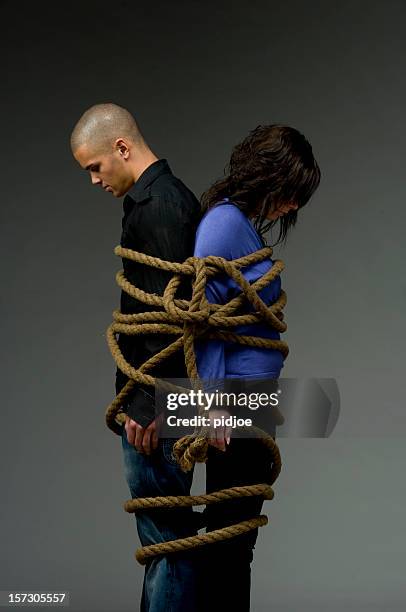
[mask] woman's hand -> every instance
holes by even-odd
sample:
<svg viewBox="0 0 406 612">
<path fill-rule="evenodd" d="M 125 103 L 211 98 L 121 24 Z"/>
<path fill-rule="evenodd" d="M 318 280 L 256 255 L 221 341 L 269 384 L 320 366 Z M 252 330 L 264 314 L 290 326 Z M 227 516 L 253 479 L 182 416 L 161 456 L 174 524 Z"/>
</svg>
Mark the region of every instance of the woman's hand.
<svg viewBox="0 0 406 612">
<path fill-rule="evenodd" d="M 232 431 L 232 428 L 228 426 L 218 425 L 214 428 L 214 419 L 220 419 L 224 416 L 225 419 L 231 415 L 227 410 L 223 409 L 214 409 L 209 411 L 210 424 L 209 427 L 208 443 L 222 451 L 226 451 L 226 444 L 229 444 Z"/>
</svg>

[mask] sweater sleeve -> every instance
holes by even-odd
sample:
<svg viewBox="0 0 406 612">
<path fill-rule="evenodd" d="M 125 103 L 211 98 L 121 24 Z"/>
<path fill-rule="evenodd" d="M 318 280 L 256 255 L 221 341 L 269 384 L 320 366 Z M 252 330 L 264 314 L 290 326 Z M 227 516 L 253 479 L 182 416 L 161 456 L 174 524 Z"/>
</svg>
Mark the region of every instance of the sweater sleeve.
<svg viewBox="0 0 406 612">
<path fill-rule="evenodd" d="M 247 235 L 246 222 L 241 212 L 234 205 L 223 205 L 210 210 L 203 218 L 197 230 L 194 253 L 198 257 L 205 257 L 210 255 L 219 256 L 229 260 L 237 257 L 233 253 L 237 241 L 243 249 Z M 209 380 L 224 379 L 226 371 L 225 356 L 225 342 L 216 339 L 196 340 L 195 345 L 197 368 L 201 379 L 207 382 L 206 389 L 216 386 Z M 239 286 L 226 274 L 219 274 L 209 279 L 206 286 L 206 297 L 210 303 L 225 304 L 239 292 Z"/>
</svg>

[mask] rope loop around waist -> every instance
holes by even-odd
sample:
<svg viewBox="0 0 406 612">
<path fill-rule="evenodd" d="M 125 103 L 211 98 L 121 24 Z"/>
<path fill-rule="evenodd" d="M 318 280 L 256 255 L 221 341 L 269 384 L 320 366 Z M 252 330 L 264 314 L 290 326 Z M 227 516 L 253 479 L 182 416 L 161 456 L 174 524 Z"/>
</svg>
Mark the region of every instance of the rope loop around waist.
<svg viewBox="0 0 406 612">
<path fill-rule="evenodd" d="M 117 285 L 129 295 L 155 310 L 129 314 L 114 310 L 113 321 L 106 331 L 107 343 L 118 368 L 128 377 L 128 381 L 107 408 L 105 415 L 106 424 L 115 433 L 121 437 L 126 417 L 123 407 L 136 384 L 155 386 L 157 382 L 151 371 L 169 357 L 178 351 L 183 350 L 188 377 L 199 386 L 201 382 L 198 374 L 194 344 L 196 339 L 220 339 L 245 345 L 280 351 L 286 359 L 289 352 L 288 344 L 281 340 L 234 333 L 233 328 L 263 322 L 282 334 L 287 328 L 282 311 L 287 301 L 286 293 L 282 290 L 277 300 L 271 306 L 264 303 L 258 293 L 278 276 L 284 268 L 283 262 L 277 258 L 266 273 L 251 284 L 244 277 L 240 268 L 271 258 L 273 247 L 265 247 L 246 256 L 229 261 L 221 257 L 209 256 L 202 258 L 191 256 L 182 263 L 167 261 L 116 245 L 114 253 L 123 258 L 158 269 L 173 273 L 162 296 L 148 293 L 130 283 L 121 269 L 116 275 Z M 267 446 L 272 464 L 270 482 L 260 485 L 250 485 L 221 490 L 210 494 L 195 496 L 176 496 L 141 498 L 126 501 L 124 509 L 128 512 L 152 511 L 157 508 L 178 507 L 214 503 L 258 494 L 266 499 L 273 499 L 273 491 L 270 485 L 276 480 L 281 470 L 281 459 L 279 449 L 273 437 L 263 430 L 253 427 L 252 432 Z M 237 536 L 267 523 L 267 517 L 262 515 L 234 525 L 190 537 L 139 548 L 136 553 L 137 560 L 144 565 L 152 556 L 190 549 Z M 161 351 L 136 368 L 123 357 L 116 338 L 117 334 L 139 335 L 146 334 L 165 334 L 173 337 L 173 341 Z M 173 453 L 181 469 L 187 473 L 196 462 L 206 462 L 208 446 L 207 432 L 202 428 L 196 428 L 193 434 L 181 437 L 174 445 Z M 215 304 L 208 302 L 206 295 L 207 280 L 218 274 L 227 274 L 240 288 L 242 293 L 225 304 Z M 176 298 L 176 294 L 185 275 L 191 279 L 192 295 L 190 300 Z M 246 308 L 247 302 L 253 306 L 253 312 L 247 313 L 239 311 Z M 278 417 L 277 424 L 283 424 L 283 416 L 276 411 Z"/>
</svg>

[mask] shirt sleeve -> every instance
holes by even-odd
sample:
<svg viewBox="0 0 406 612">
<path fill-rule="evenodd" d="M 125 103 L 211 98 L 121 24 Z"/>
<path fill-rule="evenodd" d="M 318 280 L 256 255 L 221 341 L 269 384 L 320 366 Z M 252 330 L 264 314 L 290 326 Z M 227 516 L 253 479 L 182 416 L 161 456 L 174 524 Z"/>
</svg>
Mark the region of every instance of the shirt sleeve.
<svg viewBox="0 0 406 612">
<path fill-rule="evenodd" d="M 167 261 L 182 262 L 192 254 L 196 227 L 195 217 L 189 202 L 175 201 L 167 199 L 162 196 L 155 196 L 143 205 L 142 230 L 142 240 L 138 240 L 137 227 L 130 227 L 135 244 L 142 243 L 141 252 Z M 134 336 L 127 336 L 125 340 L 131 344 L 127 353 L 132 364 L 140 365 L 169 345 L 175 340 L 176 336 L 169 334 L 145 334 Z M 125 408 L 125 412 L 142 426 L 146 427 L 155 417 L 155 392 L 152 386 L 137 383 Z M 151 371 L 152 376 L 166 378 L 186 376 L 183 351 L 178 351 Z M 148 266 L 148 272 L 143 275 L 143 290 L 149 293 L 154 293 L 162 296 L 173 273 Z M 185 283 L 178 288 L 176 297 L 188 299 L 188 287 Z M 144 304 L 141 310 L 146 311 L 155 310 L 155 307 Z M 130 273 L 128 280 L 137 286 L 136 274 L 132 281 Z M 117 373 L 117 386 L 122 380 L 122 374 Z"/>
</svg>

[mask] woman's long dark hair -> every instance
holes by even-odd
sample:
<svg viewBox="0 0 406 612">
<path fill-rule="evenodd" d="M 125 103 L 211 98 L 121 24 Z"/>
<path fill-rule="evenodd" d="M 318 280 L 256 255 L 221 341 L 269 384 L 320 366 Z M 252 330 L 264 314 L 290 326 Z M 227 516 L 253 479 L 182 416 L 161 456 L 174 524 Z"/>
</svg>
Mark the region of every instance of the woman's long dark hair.
<svg viewBox="0 0 406 612">
<path fill-rule="evenodd" d="M 221 200 L 227 197 L 248 216 L 255 212 L 254 225 L 264 243 L 266 232 L 279 221 L 280 229 L 277 244 L 281 241 L 286 241 L 288 230 L 297 223 L 297 211 L 307 203 L 319 185 L 321 173 L 313 154 L 311 145 L 299 131 L 291 127 L 276 125 L 258 126 L 241 142 L 234 147 L 230 160 L 225 170 L 225 177 L 216 181 L 201 197 L 202 215 Z M 268 213 L 289 202 L 298 203 L 298 210 L 292 209 L 281 217 L 270 221 L 265 218 Z"/>
</svg>

